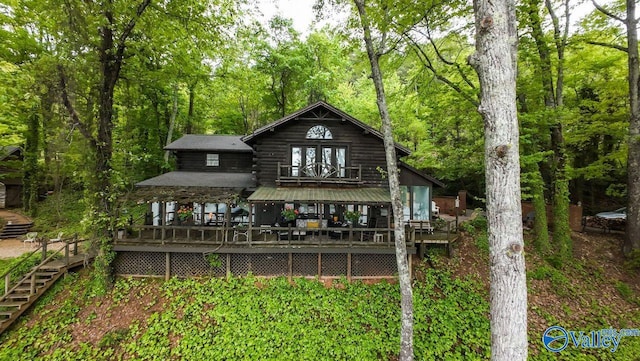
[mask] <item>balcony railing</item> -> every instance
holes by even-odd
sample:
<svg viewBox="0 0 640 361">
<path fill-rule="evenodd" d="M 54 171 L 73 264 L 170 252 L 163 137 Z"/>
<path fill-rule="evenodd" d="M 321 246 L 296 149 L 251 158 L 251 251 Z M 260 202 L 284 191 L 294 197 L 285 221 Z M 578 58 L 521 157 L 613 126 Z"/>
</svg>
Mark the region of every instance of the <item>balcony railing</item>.
<svg viewBox="0 0 640 361">
<path fill-rule="evenodd" d="M 362 171 L 361 166 L 351 167 L 338 166 L 326 163 L 311 163 L 303 166 L 295 165 L 284 165 L 278 162 L 277 181 L 281 183 L 360 183 L 362 180 Z"/>
<path fill-rule="evenodd" d="M 242 248 L 269 247 L 297 248 L 302 247 L 325 248 L 356 247 L 393 248 L 394 244 L 394 228 L 337 227 L 278 227 L 265 225 L 259 226 L 243 227 L 203 226 L 202 225 L 188 226 L 173 225 L 163 226 L 142 225 L 135 228 L 134 234 L 124 239 L 117 240 L 115 244 L 135 246 L 171 246 L 198 247 L 221 246 Z M 409 224 L 405 226 L 406 245 L 411 248 L 417 243 L 449 244 L 455 240 L 456 234 L 452 222 L 442 229 L 427 228 Z"/>
</svg>

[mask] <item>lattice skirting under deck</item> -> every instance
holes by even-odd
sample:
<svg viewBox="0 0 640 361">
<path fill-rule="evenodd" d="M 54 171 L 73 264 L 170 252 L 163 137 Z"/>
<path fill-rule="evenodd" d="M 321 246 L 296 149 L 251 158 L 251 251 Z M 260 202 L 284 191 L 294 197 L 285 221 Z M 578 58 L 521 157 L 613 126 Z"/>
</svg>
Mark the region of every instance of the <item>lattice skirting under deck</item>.
<svg viewBox="0 0 640 361">
<path fill-rule="evenodd" d="M 342 277 L 357 279 L 392 277 L 397 274 L 397 270 L 395 254 L 325 253 L 272 253 L 250 254 L 229 253 L 215 254 L 208 256 L 201 253 L 155 252 L 118 251 L 114 264 L 116 274 L 125 276 L 175 277 L 198 277 L 207 276 L 224 277 L 229 275 L 240 276 L 245 276 L 250 273 L 257 276 L 274 277 L 280 276 L 291 277 L 323 277 L 327 278 Z"/>
</svg>

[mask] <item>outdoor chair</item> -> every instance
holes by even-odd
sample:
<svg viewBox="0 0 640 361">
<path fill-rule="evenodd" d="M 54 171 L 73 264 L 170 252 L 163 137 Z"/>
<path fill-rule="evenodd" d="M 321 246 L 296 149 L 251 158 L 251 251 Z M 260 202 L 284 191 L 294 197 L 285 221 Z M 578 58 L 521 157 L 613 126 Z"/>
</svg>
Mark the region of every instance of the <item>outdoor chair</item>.
<svg viewBox="0 0 640 361">
<path fill-rule="evenodd" d="M 268 236 L 267 236 L 268 234 L 270 239 L 271 237 L 270 235 L 274 234 L 273 230 L 271 228 L 273 227 L 270 225 L 260 225 L 259 228 L 259 235 L 263 235 L 263 241 L 265 241 L 266 243 Z"/>
<path fill-rule="evenodd" d="M 35 244 L 37 237 L 38 233 L 36 232 L 30 232 L 28 233 L 27 233 L 24 240 L 23 241 L 23 246 L 25 246 L 27 242 L 31 243 L 32 248 Z"/>
<path fill-rule="evenodd" d="M 366 226 L 367 230 L 363 231 L 362 234 L 362 240 L 365 241 L 378 241 L 379 239 L 380 238 L 376 237 L 377 231 L 376 233 L 375 228 L 377 228 L 377 219 L 374 217 L 370 217 L 368 221 Z"/>
<path fill-rule="evenodd" d="M 439 215 L 440 207 L 438 206 L 437 205 L 435 201 L 432 201 L 432 214 L 433 216 L 437 216 Z"/>
<path fill-rule="evenodd" d="M 234 232 L 232 240 L 233 242 L 237 242 L 240 236 L 243 236 L 248 242 L 249 238 L 249 230 L 246 228 L 240 228 L 234 227 Z"/>
<path fill-rule="evenodd" d="M 62 240 L 63 232 L 59 232 L 56 238 L 51 238 L 49 241 L 49 243 L 54 243 L 63 241 Z"/>
</svg>

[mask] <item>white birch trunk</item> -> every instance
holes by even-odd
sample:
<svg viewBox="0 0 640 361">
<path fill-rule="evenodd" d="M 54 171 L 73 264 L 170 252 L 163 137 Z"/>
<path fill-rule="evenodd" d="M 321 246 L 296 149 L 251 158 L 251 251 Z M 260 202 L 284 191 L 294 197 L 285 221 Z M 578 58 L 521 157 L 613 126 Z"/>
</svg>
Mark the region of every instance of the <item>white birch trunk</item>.
<svg viewBox="0 0 640 361">
<path fill-rule="evenodd" d="M 627 169 L 628 175 L 628 195 L 627 222 L 624 246 L 624 251 L 626 255 L 635 250 L 640 250 L 640 101 L 639 97 L 640 75 L 638 48 L 637 23 L 635 16 L 636 5 L 634 0 L 626 0 L 627 8 L 626 21 L 628 48 L 628 56 L 630 112 L 629 132 Z"/>
<path fill-rule="evenodd" d="M 372 71 L 372 78 L 376 89 L 377 103 L 382 122 L 382 127 L 392 205 L 395 218 L 394 234 L 395 238 L 395 248 L 401 297 L 401 327 L 399 360 L 404 361 L 413 360 L 413 304 L 411 282 L 408 263 L 404 229 L 402 218 L 403 213 L 400 190 L 398 169 L 396 160 L 395 145 L 392 134 L 391 121 L 387 106 L 382 77 L 378 61 L 378 55 L 374 49 L 371 37 L 370 24 L 364 4 L 364 0 L 354 0 L 360 16 L 363 30 L 365 43 Z"/>
<path fill-rule="evenodd" d="M 519 134 L 516 107 L 516 71 L 517 41 L 515 11 L 515 2 L 511 0 L 474 0 L 474 7 L 476 22 L 476 53 L 469 58 L 479 76 L 482 96 L 479 110 L 485 121 L 485 160 L 487 211 L 490 251 L 490 276 L 491 344 L 492 360 L 527 360 L 527 292 L 520 201 Z"/>
</svg>

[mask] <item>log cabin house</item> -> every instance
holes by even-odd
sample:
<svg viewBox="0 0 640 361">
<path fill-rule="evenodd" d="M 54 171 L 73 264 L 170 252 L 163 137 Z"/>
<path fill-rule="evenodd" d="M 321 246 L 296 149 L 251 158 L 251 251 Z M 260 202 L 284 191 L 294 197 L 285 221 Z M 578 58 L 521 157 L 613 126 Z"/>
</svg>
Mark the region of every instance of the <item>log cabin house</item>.
<svg viewBox="0 0 640 361">
<path fill-rule="evenodd" d="M 16 146 L 0 146 L 0 209 L 14 207 L 18 207 L 22 206 L 22 194 L 23 190 L 22 183 L 22 170 L 23 152 L 21 148 Z"/>
<path fill-rule="evenodd" d="M 123 275 L 179 276 L 216 275 L 307 276 L 361 278 L 389 277 L 397 273 L 392 223 L 396 221 L 392 214 L 382 133 L 325 102 L 318 102 L 243 136 L 225 135 L 186 135 L 165 147 L 176 156 L 177 170 L 137 183 L 137 195 L 150 206 L 144 225 L 138 226 L 132 236 L 116 240 L 116 273 Z M 400 218 L 407 226 L 407 249 L 409 254 L 416 254 L 415 228 L 434 234 L 430 227 L 432 188 L 443 183 L 400 161 L 411 151 L 396 143 L 404 212 Z"/>
</svg>

